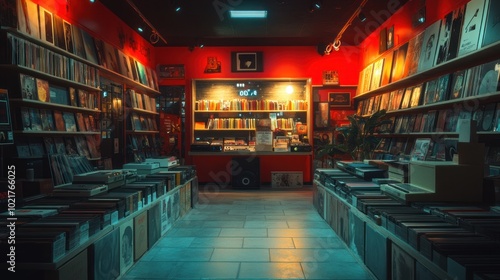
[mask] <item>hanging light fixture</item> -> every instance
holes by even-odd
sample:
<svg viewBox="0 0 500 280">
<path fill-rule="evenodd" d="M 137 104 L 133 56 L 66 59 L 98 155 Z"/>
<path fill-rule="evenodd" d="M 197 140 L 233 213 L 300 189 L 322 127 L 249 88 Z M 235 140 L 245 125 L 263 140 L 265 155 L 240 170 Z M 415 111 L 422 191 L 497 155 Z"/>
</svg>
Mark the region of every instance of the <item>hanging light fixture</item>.
<svg viewBox="0 0 500 280">
<path fill-rule="evenodd" d="M 158 33 L 156 29 L 147 19 L 135 5 L 131 0 L 126 0 L 129 5 L 130 5 L 143 21 L 143 22 L 149 26 L 152 31 L 152 33 L 150 36 L 150 43 L 154 44 L 158 42 L 161 39 L 166 45 L 167 43 L 167 41 Z"/>
<path fill-rule="evenodd" d="M 361 11 L 368 0 L 363 0 L 362 2 L 346 23 L 339 32 L 333 42 L 326 46 L 324 53 L 328 56 L 330 54 L 332 50 L 338 51 L 340 48 L 341 42 L 341 38 L 343 34 L 352 23 L 361 13 Z M 366 21 L 366 16 L 365 19 Z"/>
</svg>

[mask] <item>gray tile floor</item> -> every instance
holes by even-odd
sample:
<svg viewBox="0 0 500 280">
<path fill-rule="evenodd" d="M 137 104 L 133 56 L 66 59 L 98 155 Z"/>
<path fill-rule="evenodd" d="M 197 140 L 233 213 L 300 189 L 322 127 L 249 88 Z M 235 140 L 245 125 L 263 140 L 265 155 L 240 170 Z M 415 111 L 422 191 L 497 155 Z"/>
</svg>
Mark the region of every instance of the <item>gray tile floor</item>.
<svg viewBox="0 0 500 280">
<path fill-rule="evenodd" d="M 139 260 L 121 279 L 286 279 L 373 279 L 370 272 L 351 254 L 330 227 L 313 208 L 311 189 L 286 191 L 258 190 L 241 191 L 205 192 L 200 193 L 199 204 L 186 215 Z"/>
</svg>

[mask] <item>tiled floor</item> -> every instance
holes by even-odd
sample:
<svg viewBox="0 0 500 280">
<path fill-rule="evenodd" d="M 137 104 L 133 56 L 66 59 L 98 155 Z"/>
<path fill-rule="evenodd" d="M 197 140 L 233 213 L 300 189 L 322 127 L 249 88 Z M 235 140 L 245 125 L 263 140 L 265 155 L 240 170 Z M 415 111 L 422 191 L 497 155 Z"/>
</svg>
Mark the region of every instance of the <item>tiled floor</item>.
<svg viewBox="0 0 500 280">
<path fill-rule="evenodd" d="M 312 207 L 312 192 L 308 190 L 278 191 L 266 190 L 243 190 L 219 192 L 201 192 L 198 206 L 181 219 L 153 248 L 146 253 L 122 279 L 311 279 L 373 279 L 367 269 L 355 259 L 333 231 Z"/>
</svg>

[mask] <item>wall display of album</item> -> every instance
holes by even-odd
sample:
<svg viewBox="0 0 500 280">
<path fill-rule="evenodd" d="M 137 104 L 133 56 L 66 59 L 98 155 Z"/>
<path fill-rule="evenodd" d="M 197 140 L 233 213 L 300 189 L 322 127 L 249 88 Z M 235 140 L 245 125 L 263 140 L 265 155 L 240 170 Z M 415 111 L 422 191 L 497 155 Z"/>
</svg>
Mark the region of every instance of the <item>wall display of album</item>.
<svg viewBox="0 0 500 280">
<path fill-rule="evenodd" d="M 415 260 L 407 253 L 395 244 L 392 244 L 391 248 L 392 266 L 391 275 L 392 273 L 392 279 L 415 279 Z"/>
<path fill-rule="evenodd" d="M 156 204 L 148 210 L 148 247 L 152 249 L 153 246 L 160 237 L 161 231 L 161 218 L 160 211 L 161 213 L 161 208 L 160 204 Z"/>
<path fill-rule="evenodd" d="M 20 81 L 22 97 L 23 99 L 38 100 L 37 90 L 36 85 L 36 81 L 34 77 L 28 75 L 22 74 L 20 74 Z"/>
<path fill-rule="evenodd" d="M 421 72 L 430 69 L 434 64 L 437 48 L 437 43 L 439 35 L 441 20 L 438 20 L 428 27 L 426 29 L 424 35 L 418 67 L 418 72 Z"/>
<path fill-rule="evenodd" d="M 133 219 L 129 219 L 128 221 L 124 222 L 120 226 L 120 247 L 119 245 L 120 251 L 120 275 L 122 275 L 133 265 L 134 261 L 133 248 L 134 250 L 134 238 Z"/>
<path fill-rule="evenodd" d="M 484 31 L 484 25 L 487 17 L 484 12 L 485 10 L 485 0 L 472 0 L 466 4 L 466 6 L 462 30 L 461 33 L 458 54 L 458 56 L 464 55 L 471 52 L 476 50 L 481 44 L 480 40 Z"/>
<path fill-rule="evenodd" d="M 145 211 L 134 218 L 134 260 L 140 259 L 144 253 L 148 250 L 148 236 L 147 232 L 148 228 L 148 222 L 147 211 Z"/>
<path fill-rule="evenodd" d="M 231 52 L 231 72 L 263 72 L 263 52 Z"/>
<path fill-rule="evenodd" d="M 484 47 L 500 40 L 500 1 L 489 0 L 487 6 L 489 7 L 485 13 L 487 13 L 486 23 L 485 23 L 482 47 Z"/>
<path fill-rule="evenodd" d="M 94 277 L 91 279 L 99 280 L 103 280 L 116 279 L 120 274 L 120 256 L 119 229 L 115 229 L 100 239 L 94 242 L 91 247 L 91 263 L 90 263 Z"/>
<path fill-rule="evenodd" d="M 167 231 L 171 228 L 173 224 L 172 217 L 172 210 L 171 199 L 171 195 L 167 195 L 161 202 L 161 234 L 162 236 L 167 233 Z"/>
</svg>

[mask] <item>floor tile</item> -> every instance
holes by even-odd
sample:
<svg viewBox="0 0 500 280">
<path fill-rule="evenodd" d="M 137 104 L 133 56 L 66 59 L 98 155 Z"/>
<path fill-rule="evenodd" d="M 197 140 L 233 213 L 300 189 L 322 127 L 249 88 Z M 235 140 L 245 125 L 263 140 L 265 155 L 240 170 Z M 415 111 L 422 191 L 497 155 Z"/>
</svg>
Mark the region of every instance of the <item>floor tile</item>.
<svg viewBox="0 0 500 280">
<path fill-rule="evenodd" d="M 342 242 L 339 237 L 335 236 L 330 236 L 332 237 L 317 237 L 303 238 L 297 237 L 299 238 L 293 238 L 293 243 L 294 241 L 295 248 L 313 248 L 332 249 L 336 248 L 343 249 L 345 248 L 345 246 Z"/>
<path fill-rule="evenodd" d="M 243 247 L 244 248 L 295 248 L 292 238 L 244 238 Z"/>
<path fill-rule="evenodd" d="M 155 249 L 155 254 L 150 258 L 154 261 L 208 261 L 211 257 L 214 249 L 210 248 L 161 248 L 156 250 Z"/>
<path fill-rule="evenodd" d="M 302 263 L 302 266 L 306 279 L 342 279 L 371 280 L 373 279 L 371 275 L 366 268 L 359 265 L 354 265 L 351 263 L 336 263 L 334 266 L 329 263 Z"/>
<path fill-rule="evenodd" d="M 169 275 L 168 279 L 236 279 L 239 269 L 240 264 L 236 262 L 185 262 L 177 266 L 175 270 Z"/>
<path fill-rule="evenodd" d="M 269 237 L 330 237 L 335 236 L 335 233 L 330 229 L 304 228 L 300 228 L 302 229 L 268 229 L 268 233 Z"/>
<path fill-rule="evenodd" d="M 304 279 L 304 274 L 301 265 L 298 263 L 270 263 L 258 262 L 256 263 L 242 263 L 239 274 L 239 279 Z"/>
<path fill-rule="evenodd" d="M 319 263 L 326 262 L 335 263 L 336 266 L 339 263 L 357 263 L 356 259 L 345 249 L 328 249 L 317 248 L 313 249 L 270 249 L 271 262 L 310 262 Z"/>
<path fill-rule="evenodd" d="M 263 221 L 249 221 L 247 220 L 244 225 L 244 228 L 288 228 L 288 225 L 286 221 L 276 221 L 278 220 L 272 221 L 267 221 L 269 220 Z"/>
<path fill-rule="evenodd" d="M 223 261 L 246 262 L 263 262 L 261 261 L 268 262 L 269 260 L 269 249 L 221 249 L 215 248 L 211 260 L 212 261 Z"/>
<path fill-rule="evenodd" d="M 268 229 L 260 229 L 246 228 L 238 229 L 226 228 L 222 228 L 219 236 L 224 237 L 267 237 L 268 233 Z"/>
<path fill-rule="evenodd" d="M 195 280 L 208 279 L 349 279 L 365 280 L 372 279 L 369 270 L 357 261 L 338 237 L 312 206 L 312 190 L 298 191 L 284 190 L 276 191 L 266 190 L 236 191 L 221 189 L 214 193 L 200 193 L 200 203 L 182 218 L 148 251 L 144 255 L 120 280 L 147 280 L 170 279 Z"/>
<path fill-rule="evenodd" d="M 195 239 L 191 242 L 190 247 L 194 247 L 217 248 L 242 248 L 243 246 L 243 238 L 229 237 L 223 238 L 225 237 L 217 237 L 213 238 L 209 237 L 200 237 L 196 238 L 193 238 Z"/>
</svg>

